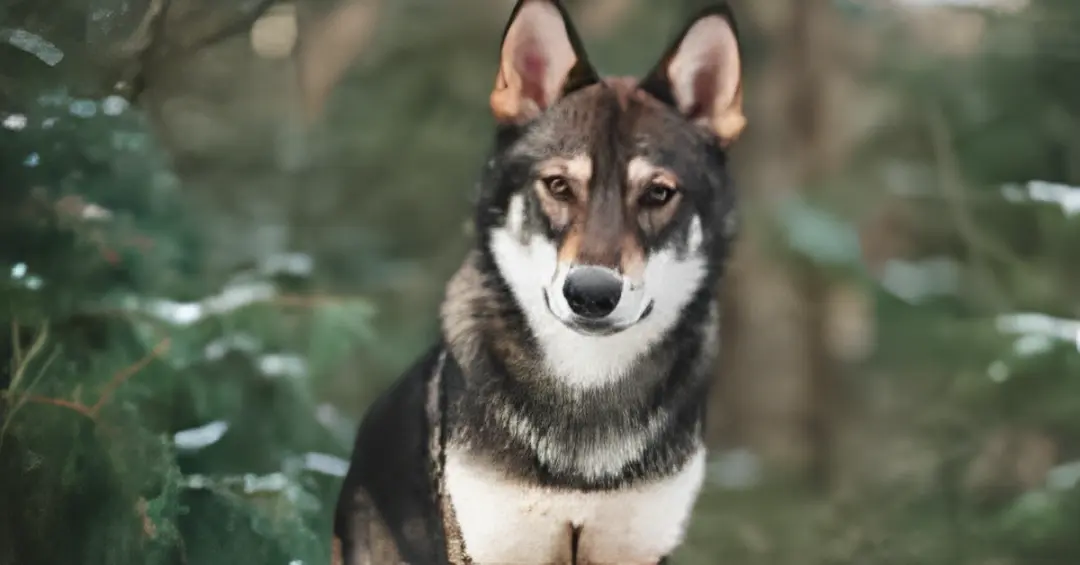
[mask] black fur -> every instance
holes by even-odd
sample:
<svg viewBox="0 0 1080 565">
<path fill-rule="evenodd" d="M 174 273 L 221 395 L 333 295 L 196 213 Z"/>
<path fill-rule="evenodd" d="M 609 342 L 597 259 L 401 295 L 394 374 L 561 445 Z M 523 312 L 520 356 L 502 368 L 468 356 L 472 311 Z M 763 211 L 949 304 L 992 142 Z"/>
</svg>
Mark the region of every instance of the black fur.
<svg viewBox="0 0 1080 565">
<path fill-rule="evenodd" d="M 341 541 L 345 563 L 352 563 L 349 557 L 362 548 L 359 543 L 381 543 L 386 540 L 370 540 L 371 532 L 365 520 L 380 519 L 385 525 L 402 559 L 414 565 L 447 563 L 446 544 L 438 502 L 437 485 L 431 474 L 432 462 L 429 446 L 431 429 L 425 411 L 428 393 L 427 385 L 435 370 L 442 347 L 435 347 L 430 350 L 369 408 L 361 425 L 354 446 L 354 458 L 341 489 L 335 515 L 334 533 Z"/>
</svg>

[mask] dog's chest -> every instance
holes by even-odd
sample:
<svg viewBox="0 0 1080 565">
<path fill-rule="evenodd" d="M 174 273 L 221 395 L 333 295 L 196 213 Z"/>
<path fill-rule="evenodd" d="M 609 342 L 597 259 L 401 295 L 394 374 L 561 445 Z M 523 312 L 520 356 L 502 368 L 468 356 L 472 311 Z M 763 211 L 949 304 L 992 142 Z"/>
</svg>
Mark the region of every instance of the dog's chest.
<svg viewBox="0 0 1080 565">
<path fill-rule="evenodd" d="M 630 489 L 604 492 L 585 492 L 544 488 L 505 478 L 483 467 L 463 453 L 451 450 L 447 455 L 444 478 L 466 550 L 476 565 L 514 564 L 529 565 L 570 564 L 576 536 L 577 565 L 602 564 L 651 565 L 672 552 L 682 540 L 687 522 L 701 485 L 704 473 L 704 449 L 695 453 L 679 472 L 666 478 Z"/>
</svg>

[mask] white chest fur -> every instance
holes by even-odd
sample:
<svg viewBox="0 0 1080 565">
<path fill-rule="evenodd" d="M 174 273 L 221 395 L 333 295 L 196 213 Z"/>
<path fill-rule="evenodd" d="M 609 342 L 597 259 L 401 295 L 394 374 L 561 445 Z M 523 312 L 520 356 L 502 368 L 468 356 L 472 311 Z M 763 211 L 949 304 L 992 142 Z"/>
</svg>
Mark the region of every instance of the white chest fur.
<svg viewBox="0 0 1080 565">
<path fill-rule="evenodd" d="M 570 563 L 572 531 L 576 528 L 580 531 L 578 547 L 579 564 L 653 565 L 670 553 L 682 540 L 687 522 L 703 481 L 706 453 L 701 448 L 679 472 L 662 480 L 623 490 L 604 492 L 586 492 L 550 489 L 511 480 L 482 466 L 460 451 L 448 450 L 445 469 L 445 486 L 451 498 L 467 551 L 476 565 L 562 565 Z"/>
</svg>

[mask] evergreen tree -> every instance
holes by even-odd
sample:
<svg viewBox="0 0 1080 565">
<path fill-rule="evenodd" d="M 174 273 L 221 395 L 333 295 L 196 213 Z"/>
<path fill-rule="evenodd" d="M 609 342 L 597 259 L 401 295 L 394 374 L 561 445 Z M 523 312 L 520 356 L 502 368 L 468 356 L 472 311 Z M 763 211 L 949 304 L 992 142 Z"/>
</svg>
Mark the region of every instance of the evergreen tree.
<svg viewBox="0 0 1080 565">
<path fill-rule="evenodd" d="M 312 299 L 312 268 L 304 256 L 288 256 L 237 275 L 222 289 L 201 285 L 199 225 L 141 113 L 119 96 L 76 97 L 44 69 L 28 65 L 3 71 L 20 89 L 6 92 L 0 121 L 0 393 L 0 564 L 99 563 L 110 565 L 184 563 L 327 563 L 330 520 L 352 428 L 316 406 L 311 382 L 365 337 L 371 311 L 361 300 Z"/>
<path fill-rule="evenodd" d="M 1076 49 L 1075 30 L 1080 20 L 1080 4 L 1058 0 L 1035 0 L 1019 13 L 989 14 L 985 40 L 974 62 L 946 60 L 924 72 L 903 75 L 911 87 L 913 104 L 924 116 L 921 138 L 924 161 L 937 169 L 925 199 L 915 198 L 922 250 L 941 253 L 955 261 L 957 286 L 953 295 L 929 300 L 915 309 L 924 320 L 907 331 L 925 336 L 925 341 L 895 332 L 889 338 L 934 353 L 912 368 L 939 380 L 938 397 L 926 401 L 931 410 L 917 418 L 936 436 L 946 467 L 945 493 L 962 531 L 968 560 L 999 555 L 1018 563 L 1073 563 L 1080 557 L 1080 463 L 1074 462 L 1080 445 L 1080 275 L 1076 265 L 1080 226 L 1076 213 L 1080 195 L 1080 62 Z"/>
</svg>

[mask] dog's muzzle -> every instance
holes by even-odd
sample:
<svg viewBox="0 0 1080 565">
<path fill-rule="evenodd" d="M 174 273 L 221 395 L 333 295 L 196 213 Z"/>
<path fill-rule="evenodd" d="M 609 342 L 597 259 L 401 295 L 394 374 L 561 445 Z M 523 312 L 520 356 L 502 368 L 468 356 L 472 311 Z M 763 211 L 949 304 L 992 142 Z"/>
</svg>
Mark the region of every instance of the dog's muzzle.
<svg viewBox="0 0 1080 565">
<path fill-rule="evenodd" d="M 644 289 L 639 284 L 635 285 L 626 277 L 617 271 L 606 267 L 593 265 L 575 265 L 560 271 L 549 291 L 545 289 L 545 297 L 552 313 L 566 325 L 579 332 L 592 335 L 607 335 L 616 333 L 636 323 L 646 316 L 651 309 L 651 304 L 646 304 Z"/>
</svg>

